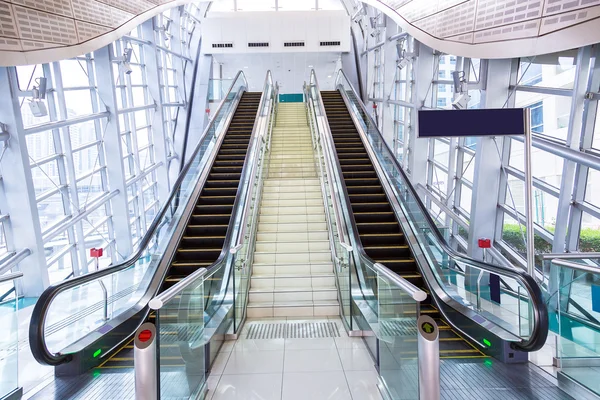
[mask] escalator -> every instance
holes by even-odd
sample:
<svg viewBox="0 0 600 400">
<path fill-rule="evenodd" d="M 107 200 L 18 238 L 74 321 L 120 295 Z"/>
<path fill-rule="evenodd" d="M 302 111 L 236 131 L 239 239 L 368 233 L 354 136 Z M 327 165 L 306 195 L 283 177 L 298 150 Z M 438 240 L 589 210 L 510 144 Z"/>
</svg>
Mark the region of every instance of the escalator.
<svg viewBox="0 0 600 400">
<path fill-rule="evenodd" d="M 411 283 L 429 293 L 428 289 L 416 263 L 402 230 L 352 119 L 340 92 L 336 91 L 323 92 L 321 94 L 342 173 L 361 243 L 366 254 L 375 262 L 383 264 Z M 461 337 L 442 317 L 439 311 L 431 301 L 431 295 L 421 305 L 420 312 L 435 319 L 440 329 L 440 358 L 465 358 L 486 357 L 481 351 Z"/>
<path fill-rule="evenodd" d="M 176 254 L 163 282 L 159 293 L 171 287 L 200 268 L 209 267 L 218 259 L 222 251 L 232 213 L 251 136 L 262 93 L 258 92 L 245 92 L 242 97 L 233 117 L 204 186 L 197 201 L 193 212 L 188 221 L 186 229 L 177 249 Z M 100 368 L 134 368 L 133 352 L 133 337 L 110 358 L 100 365 Z M 152 312 L 148 318 L 154 322 L 155 316 Z M 162 315 L 161 320 L 168 320 L 168 316 Z M 175 313 L 172 317 L 176 320 L 179 316 Z M 215 277 L 213 283 L 220 280 Z"/>
<path fill-rule="evenodd" d="M 239 205 L 240 182 L 246 170 L 246 159 L 253 136 L 257 112 L 261 102 L 262 92 L 245 92 L 245 78 L 238 73 L 227 97 L 221 104 L 214 119 L 207 128 L 191 159 L 177 181 L 169 199 L 149 229 L 138 251 L 123 263 L 49 287 L 41 296 L 33 311 L 30 329 L 30 341 L 33 355 L 41 364 L 57 366 L 58 375 L 76 375 L 95 367 L 112 369 L 133 368 L 133 333 L 143 320 L 155 321 L 155 313 L 148 313 L 147 301 L 170 288 L 200 269 L 211 267 L 228 253 L 225 243 L 231 236 L 232 215 Z M 139 292 L 136 302 L 121 303 L 130 309 L 105 319 L 104 325 L 99 325 L 78 341 L 72 341 L 59 352 L 50 349 L 47 341 L 48 325 L 47 320 L 60 307 L 55 305 L 63 293 L 71 296 L 90 287 L 98 293 L 99 285 L 108 296 L 108 302 L 118 302 L 122 292 L 133 296 Z M 220 267 L 214 270 L 205 287 L 204 298 L 204 319 L 211 319 L 218 306 L 218 295 L 224 283 L 224 268 Z M 77 316 L 92 313 L 101 308 L 93 301 L 87 301 Z M 161 313 L 161 322 L 177 322 L 180 315 Z M 140 266 L 155 265 L 140 272 L 139 283 L 131 282 Z M 161 361 L 168 363 L 170 356 L 161 354 Z M 172 357 L 175 362 L 181 362 L 181 357 Z M 60 326 L 69 327 L 63 321 L 58 322 Z M 231 93 L 235 85 L 238 93 Z"/>
</svg>

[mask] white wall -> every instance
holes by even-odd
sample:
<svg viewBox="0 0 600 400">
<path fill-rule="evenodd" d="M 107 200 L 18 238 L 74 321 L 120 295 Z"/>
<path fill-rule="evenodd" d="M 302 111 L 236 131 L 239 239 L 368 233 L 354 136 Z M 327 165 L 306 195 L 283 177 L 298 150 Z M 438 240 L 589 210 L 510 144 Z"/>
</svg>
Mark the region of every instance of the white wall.
<svg viewBox="0 0 600 400">
<path fill-rule="evenodd" d="M 318 52 L 350 52 L 351 39 L 350 32 L 350 18 L 345 11 L 282 11 L 280 12 L 238 12 L 210 13 L 202 26 L 203 39 L 201 53 L 210 54 L 271 53 Z M 284 42 L 296 42 L 305 41 L 305 47 L 284 47 Z M 248 42 L 268 42 L 270 47 L 248 47 Z M 321 41 L 341 41 L 341 46 L 320 46 Z M 213 48 L 212 43 L 233 43 L 233 48 Z"/>
</svg>

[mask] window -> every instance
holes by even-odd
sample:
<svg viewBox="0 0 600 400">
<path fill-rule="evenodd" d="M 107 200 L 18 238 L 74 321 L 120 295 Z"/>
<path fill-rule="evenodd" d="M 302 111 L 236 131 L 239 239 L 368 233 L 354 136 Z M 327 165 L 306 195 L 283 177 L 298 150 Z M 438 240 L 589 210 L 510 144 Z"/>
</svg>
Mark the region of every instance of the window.
<svg viewBox="0 0 600 400">
<path fill-rule="evenodd" d="M 544 128 L 543 104 L 542 100 L 529 106 L 531 114 L 531 131 L 534 133 L 543 133 L 544 131 L 543 126 Z"/>
<path fill-rule="evenodd" d="M 447 103 L 447 99 L 445 98 L 441 98 L 437 100 L 437 106 L 440 107 L 446 107 Z"/>
</svg>

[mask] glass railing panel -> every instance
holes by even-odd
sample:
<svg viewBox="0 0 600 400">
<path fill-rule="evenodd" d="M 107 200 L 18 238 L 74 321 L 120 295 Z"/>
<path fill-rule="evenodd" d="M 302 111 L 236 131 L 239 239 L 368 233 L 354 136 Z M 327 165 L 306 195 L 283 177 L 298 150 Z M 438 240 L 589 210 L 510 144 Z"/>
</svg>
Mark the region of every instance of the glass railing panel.
<svg viewBox="0 0 600 400">
<path fill-rule="evenodd" d="M 64 290 L 52 299 L 47 312 L 44 327 L 44 336 L 49 342 L 48 346 L 52 353 L 57 353 L 131 308 L 142 298 L 167 248 L 200 177 L 206 168 L 210 167 L 207 162 L 213 151 L 218 137 L 222 134 L 228 117 L 235 109 L 237 96 L 246 88 L 246 81 L 241 73 L 233 84 L 222 105 L 207 129 L 192 159 L 172 197 L 165 207 L 166 212 L 152 223 L 156 226 L 140 256 L 131 262 L 130 266 L 91 282 L 84 283 Z M 69 353 L 78 349 L 68 348 Z M 106 297 L 103 296 L 106 288 Z"/>
<path fill-rule="evenodd" d="M 177 296 L 168 301 L 157 311 L 157 322 L 159 338 L 159 349 L 157 362 L 160 382 L 160 398 L 167 399 L 176 398 L 180 399 L 187 398 L 194 399 L 198 397 L 202 390 L 206 380 L 205 371 L 205 346 L 207 342 L 204 321 L 204 289 L 203 280 L 199 279 L 196 283 L 191 284 Z"/>
<path fill-rule="evenodd" d="M 379 356 L 379 372 L 380 378 L 391 399 L 414 400 L 419 399 L 418 345 L 417 312 L 418 302 L 383 275 L 377 273 L 377 296 L 378 300 L 377 323 L 372 325 L 378 338 Z"/>
<path fill-rule="evenodd" d="M 463 305 L 471 308 L 511 333 L 522 338 L 529 338 L 532 322 L 532 308 L 525 289 L 521 283 L 512 280 L 513 292 L 501 286 L 499 299 L 493 300 L 490 295 L 489 274 L 479 266 L 464 259 L 458 259 L 447 253 L 443 246 L 431 232 L 432 227 L 420 204 L 404 175 L 400 172 L 391 152 L 385 151 L 387 146 L 374 123 L 363 110 L 360 100 L 355 96 L 350 84 L 341 75 L 337 82 L 345 93 L 349 102 L 350 112 L 356 117 L 366 136 L 398 202 L 412 229 L 438 283 L 448 295 Z M 500 276 L 504 281 L 508 280 L 510 276 Z"/>
<path fill-rule="evenodd" d="M 598 375 L 600 368 L 600 326 L 598 319 L 600 315 L 600 268 L 596 265 L 597 260 L 576 259 L 554 260 L 551 265 L 550 288 L 548 299 L 548 305 L 551 315 L 551 329 L 558 334 L 556 354 L 563 374 L 594 392 L 600 396 L 600 382 Z"/>
<path fill-rule="evenodd" d="M 0 335 L 0 399 L 17 390 L 19 386 L 18 376 L 19 366 L 18 354 L 19 336 L 19 320 L 18 316 L 19 308 L 19 300 L 15 297 L 16 299 L 0 304 L 0 322 L 2 326 L 2 335 Z M 5 282 L 10 283 L 15 280 L 9 278 L 0 276 L 0 282 Z"/>
</svg>

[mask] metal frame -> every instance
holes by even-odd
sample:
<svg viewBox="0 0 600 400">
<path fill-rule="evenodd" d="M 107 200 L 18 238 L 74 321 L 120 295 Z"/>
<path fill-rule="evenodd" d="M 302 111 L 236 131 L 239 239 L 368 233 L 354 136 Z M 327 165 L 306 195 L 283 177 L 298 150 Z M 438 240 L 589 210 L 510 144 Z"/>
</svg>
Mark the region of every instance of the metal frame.
<svg viewBox="0 0 600 400">
<path fill-rule="evenodd" d="M 135 247 L 170 194 L 169 164 L 176 159 L 178 149 L 174 149 L 174 135 L 186 135 L 185 129 L 175 131 L 176 126 L 186 126 L 188 104 L 191 93 L 186 84 L 195 70 L 196 47 L 189 47 L 200 40 L 200 29 L 196 28 L 205 16 L 200 7 L 191 3 L 184 6 L 175 7 L 147 21 L 114 43 L 91 53 L 69 60 L 28 67 L 1 67 L 0 74 L 3 79 L 0 93 L 7 102 L 0 111 L 0 121 L 8 125 L 11 138 L 1 160 L 5 174 L 0 185 L 0 211 L 8 218 L 1 222 L 6 239 L 6 252 L 18 254 L 29 248 L 31 254 L 12 266 L 26 273 L 18 286 L 18 296 L 39 296 L 45 287 L 70 275 L 78 276 L 87 273 L 91 261 L 89 247 L 100 247 L 106 250 L 100 267 L 125 259 Z M 48 80 L 47 103 L 48 118 L 33 119 L 27 101 L 35 81 L 29 77 L 45 76 Z M 122 58 L 124 47 L 134 48 L 130 65 L 133 71 L 129 74 L 124 73 Z M 155 28 L 167 19 L 171 20 L 168 31 L 164 33 Z M 120 153 L 124 159 L 114 158 Z M 55 264 L 48 273 L 51 262 Z M 177 97 L 170 97 L 174 90 Z"/>
</svg>

